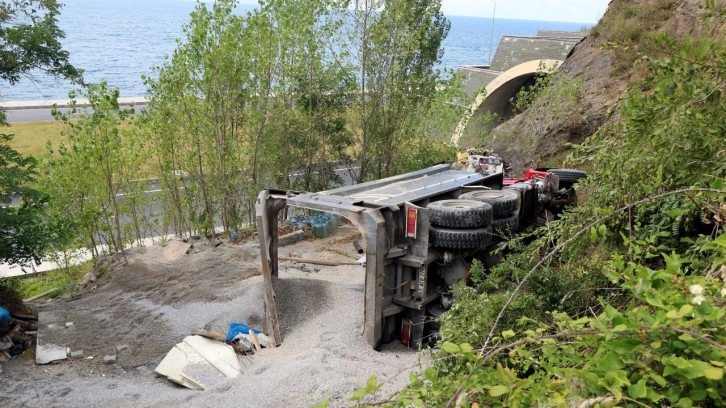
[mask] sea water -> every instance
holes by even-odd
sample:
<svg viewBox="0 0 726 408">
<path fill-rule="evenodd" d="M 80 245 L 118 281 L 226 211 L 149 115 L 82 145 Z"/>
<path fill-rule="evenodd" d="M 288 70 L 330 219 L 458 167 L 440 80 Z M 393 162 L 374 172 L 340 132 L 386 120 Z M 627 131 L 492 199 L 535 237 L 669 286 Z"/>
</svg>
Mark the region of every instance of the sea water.
<svg viewBox="0 0 726 408">
<path fill-rule="evenodd" d="M 146 88 L 141 78 L 142 75 L 153 75 L 152 67 L 162 65 L 167 57 L 172 55 L 176 47 L 176 39 L 183 38 L 183 26 L 190 21 L 190 15 L 197 3 L 192 0 L 63 0 L 64 6 L 58 19 L 58 24 L 65 33 L 62 45 L 70 53 L 70 62 L 75 66 L 84 70 L 86 82 L 95 83 L 106 80 L 110 86 L 119 88 L 121 97 L 146 96 Z M 439 68 L 455 69 L 461 65 L 486 65 L 493 56 L 502 35 L 534 35 L 540 30 L 579 31 L 585 24 L 575 23 L 447 16 L 451 23 L 451 29 L 443 44 L 444 54 Z M 65 81 L 57 81 L 37 74 L 35 81 L 25 79 L 14 86 L 4 83 L 0 89 L 0 101 L 62 99 L 67 99 L 68 92 L 75 87 Z M 239 5 L 242 12 L 252 9 L 252 5 Z"/>
</svg>

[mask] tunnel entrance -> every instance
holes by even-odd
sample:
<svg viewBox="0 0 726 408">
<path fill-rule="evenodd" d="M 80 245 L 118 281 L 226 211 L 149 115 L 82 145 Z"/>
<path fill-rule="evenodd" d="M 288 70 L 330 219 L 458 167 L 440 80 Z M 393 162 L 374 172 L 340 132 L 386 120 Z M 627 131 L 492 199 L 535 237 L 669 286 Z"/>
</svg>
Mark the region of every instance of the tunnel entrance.
<svg viewBox="0 0 726 408">
<path fill-rule="evenodd" d="M 518 93 L 523 89 L 531 88 L 536 82 L 537 78 L 543 76 L 547 72 L 559 66 L 563 62 L 559 60 L 533 60 L 518 65 L 504 72 L 485 86 L 486 94 L 477 96 L 475 100 L 470 107 L 470 111 L 460 122 L 452 137 L 452 142 L 458 146 L 461 139 L 470 140 L 479 140 L 485 134 L 500 123 L 504 122 L 516 114 L 514 107 Z"/>
</svg>

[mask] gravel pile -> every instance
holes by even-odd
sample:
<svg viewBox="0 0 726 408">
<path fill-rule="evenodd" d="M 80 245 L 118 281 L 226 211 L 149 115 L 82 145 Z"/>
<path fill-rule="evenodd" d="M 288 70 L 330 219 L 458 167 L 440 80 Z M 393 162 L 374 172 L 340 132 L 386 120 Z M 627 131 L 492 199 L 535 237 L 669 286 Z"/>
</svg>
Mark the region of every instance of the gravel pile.
<svg viewBox="0 0 726 408">
<path fill-rule="evenodd" d="M 163 259 L 160 248 L 151 247 L 134 251 L 127 266 L 114 272 L 107 282 L 77 300 L 57 300 L 44 305 L 42 309 L 86 311 L 89 323 L 75 322 L 74 327 L 84 328 L 73 346 L 84 350 L 84 358 L 45 366 L 35 366 L 30 352 L 23 354 L 21 360 L 2 363 L 0 407 L 25 407 L 149 407 L 179 405 L 195 407 L 309 407 L 329 398 L 330 407 L 355 405 L 348 398 L 356 388 L 363 387 L 370 376 L 375 375 L 386 384 L 374 398 L 380 400 L 407 384 L 409 370 L 419 369 L 420 355 L 394 342 L 375 352 L 362 339 L 364 270 L 361 266 L 315 267 L 288 262 L 281 263 L 276 296 L 283 342 L 280 347 L 242 358 L 242 373 L 235 378 L 227 379 L 204 391 L 195 391 L 180 387 L 152 372 L 168 350 L 197 328 L 226 331 L 230 322 L 241 322 L 263 328 L 262 278 L 259 274 L 259 251 L 254 241 L 239 245 L 197 246 L 179 261 L 168 262 Z M 358 235 L 353 227 L 343 226 L 326 239 L 310 239 L 279 250 L 282 256 L 297 256 L 349 261 L 358 257 L 351 243 Z M 103 364 L 103 351 L 119 344 L 129 345 L 128 349 L 119 353 L 116 364 Z"/>
</svg>

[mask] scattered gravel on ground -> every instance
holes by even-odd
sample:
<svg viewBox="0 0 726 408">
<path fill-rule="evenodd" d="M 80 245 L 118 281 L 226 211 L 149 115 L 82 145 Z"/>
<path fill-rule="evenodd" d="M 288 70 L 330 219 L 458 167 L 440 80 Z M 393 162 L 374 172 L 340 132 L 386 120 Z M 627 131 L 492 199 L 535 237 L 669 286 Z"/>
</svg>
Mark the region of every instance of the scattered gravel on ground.
<svg viewBox="0 0 726 408">
<path fill-rule="evenodd" d="M 242 373 L 237 377 L 224 380 L 205 391 L 195 391 L 181 387 L 154 373 L 153 369 L 173 346 L 197 328 L 225 331 L 231 322 L 241 322 L 264 329 L 264 309 L 258 245 L 254 240 L 236 245 L 227 243 L 219 246 L 195 244 L 189 254 L 174 262 L 165 261 L 158 246 L 130 251 L 129 264 L 116 270 L 94 290 L 74 300 L 58 299 L 39 305 L 37 309 L 74 312 L 74 339 L 65 339 L 74 350 L 83 350 L 84 357 L 36 367 L 32 350 L 24 353 L 18 360 L 2 363 L 0 407 L 149 407 L 179 405 L 194 407 L 308 407 L 329 398 L 331 407 L 351 406 L 350 395 L 373 375 L 386 384 L 374 398 L 381 399 L 406 385 L 409 371 L 420 368 L 421 355 L 395 342 L 384 346 L 381 352 L 373 351 L 362 338 L 364 290 L 364 268 L 360 266 L 311 266 L 281 261 L 276 294 L 283 344 L 276 349 L 264 349 L 258 354 L 241 358 Z M 307 240 L 280 249 L 280 255 L 347 261 L 358 257 L 351 242 L 360 236 L 354 226 L 340 226 L 329 238 Z M 104 355 L 116 354 L 116 364 L 104 364 Z M 117 345 L 128 346 L 118 352 Z"/>
</svg>

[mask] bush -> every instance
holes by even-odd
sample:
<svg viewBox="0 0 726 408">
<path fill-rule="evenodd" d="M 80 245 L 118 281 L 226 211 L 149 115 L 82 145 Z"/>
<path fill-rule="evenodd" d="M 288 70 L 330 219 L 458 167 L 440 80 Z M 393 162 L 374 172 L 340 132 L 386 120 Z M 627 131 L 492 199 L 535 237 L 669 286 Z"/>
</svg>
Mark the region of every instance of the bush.
<svg viewBox="0 0 726 408">
<path fill-rule="evenodd" d="M 457 303 L 442 319 L 443 340 L 433 366 L 411 380 L 410 386 L 398 395 L 392 405 L 471 406 L 722 406 L 726 403 L 726 346 L 726 235 L 722 229 L 726 221 L 726 160 L 722 137 L 726 132 L 726 108 L 723 91 L 726 87 L 726 56 L 722 36 L 677 42 L 662 36 L 657 41 L 669 54 L 665 58 L 649 61 L 647 80 L 618 106 L 621 121 L 602 130 L 575 151 L 572 160 L 592 167 L 588 178 L 577 186 L 587 192 L 588 201 L 549 226 L 543 234 L 485 277 L 483 270 L 473 274 L 481 283 L 482 294 L 472 288 L 456 288 Z M 552 248 L 544 259 L 539 248 Z"/>
</svg>

